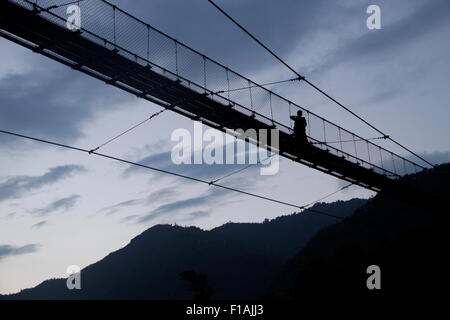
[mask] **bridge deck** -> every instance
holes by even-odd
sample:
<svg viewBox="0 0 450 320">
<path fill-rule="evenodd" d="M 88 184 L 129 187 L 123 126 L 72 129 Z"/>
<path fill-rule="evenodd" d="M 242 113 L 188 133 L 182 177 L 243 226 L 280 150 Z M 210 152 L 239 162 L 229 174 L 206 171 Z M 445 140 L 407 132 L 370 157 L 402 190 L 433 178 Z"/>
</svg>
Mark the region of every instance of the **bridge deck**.
<svg viewBox="0 0 450 320">
<path fill-rule="evenodd" d="M 0 5 L 0 35 L 25 47 L 105 82 L 192 119 L 201 120 L 207 125 L 225 132 L 235 129 L 273 129 L 273 122 L 263 117 L 255 117 L 250 110 L 228 103 L 213 94 L 205 95 L 194 83 L 155 71 L 152 67 L 133 61 L 120 53 L 121 49 L 109 48 L 89 39 L 80 32 L 73 32 L 44 18 L 37 13 L 7 1 L 2 1 Z M 386 175 L 347 160 L 345 156 L 340 156 L 311 144 L 305 152 L 299 152 L 292 135 L 284 131 L 280 131 L 280 143 L 279 150 L 272 148 L 270 140 L 264 147 L 280 153 L 285 157 L 339 178 L 375 191 L 391 186 L 395 181 Z M 248 141 L 254 143 L 258 141 Z"/>
</svg>

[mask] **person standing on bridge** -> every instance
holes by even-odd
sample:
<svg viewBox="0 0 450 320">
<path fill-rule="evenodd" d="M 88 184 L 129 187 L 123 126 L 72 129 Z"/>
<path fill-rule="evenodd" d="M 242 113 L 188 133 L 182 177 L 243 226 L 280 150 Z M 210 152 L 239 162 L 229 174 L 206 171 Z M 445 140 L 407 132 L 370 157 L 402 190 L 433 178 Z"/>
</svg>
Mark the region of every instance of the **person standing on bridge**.
<svg viewBox="0 0 450 320">
<path fill-rule="evenodd" d="M 294 122 L 293 134 L 296 142 L 296 145 L 301 149 L 303 149 L 309 144 L 308 139 L 306 133 L 307 122 L 305 118 L 303 116 L 303 112 L 299 109 L 296 116 L 292 116 L 290 117 Z"/>
</svg>

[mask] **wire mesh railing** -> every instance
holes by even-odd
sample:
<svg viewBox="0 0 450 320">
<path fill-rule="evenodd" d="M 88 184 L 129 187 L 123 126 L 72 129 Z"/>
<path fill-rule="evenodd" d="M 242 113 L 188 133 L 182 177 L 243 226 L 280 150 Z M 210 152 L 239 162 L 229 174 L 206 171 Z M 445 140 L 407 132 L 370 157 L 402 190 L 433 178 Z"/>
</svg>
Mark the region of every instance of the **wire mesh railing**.
<svg viewBox="0 0 450 320">
<path fill-rule="evenodd" d="M 111 50 L 116 49 L 117 53 L 143 66 L 150 65 L 154 71 L 174 80 L 178 79 L 181 84 L 199 93 L 208 92 L 211 98 L 225 105 L 231 104 L 234 108 L 282 131 L 292 133 L 293 124 L 290 117 L 301 109 L 307 121 L 307 133 L 310 143 L 321 149 L 376 172 L 392 178 L 420 171 L 423 167 L 333 123 L 297 104 L 273 92 L 180 42 L 105 0 L 7 0 L 30 10 L 34 10 L 42 17 L 62 27 L 67 27 L 67 19 L 71 13 L 70 6 L 77 5 L 80 12 L 80 26 L 81 36 Z"/>
</svg>

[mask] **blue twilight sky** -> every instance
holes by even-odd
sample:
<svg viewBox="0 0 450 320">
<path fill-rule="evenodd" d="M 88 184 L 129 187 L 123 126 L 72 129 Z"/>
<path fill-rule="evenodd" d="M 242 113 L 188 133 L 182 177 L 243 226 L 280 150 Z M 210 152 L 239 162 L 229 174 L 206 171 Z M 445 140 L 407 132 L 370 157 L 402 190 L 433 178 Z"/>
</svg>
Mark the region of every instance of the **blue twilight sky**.
<svg viewBox="0 0 450 320">
<path fill-rule="evenodd" d="M 154 224 L 169 223 L 197 226 L 208 229 L 230 221 L 242 222 L 257 221 L 292 213 L 292 208 L 139 169 L 108 160 L 8 137 L 0 136 L 0 293 L 9 293 L 33 286 L 48 278 L 64 276 L 68 265 L 85 267 L 126 244 L 129 240 Z M 381 129 L 435 163 L 450 161 L 450 94 L 448 77 L 450 73 L 450 2 L 446 0 L 424 0 L 370 1 L 350 0 L 320 1 L 216 0 L 220 5 L 295 68 Z M 153 105 L 0 38 L 0 128 L 88 148 L 94 147 L 160 109 Z M 293 75 L 227 20 L 205 0 L 135 0 L 131 1 L 112 1 L 117 5 L 196 49 L 258 82 L 290 79 Z M 165 112 L 160 117 L 101 149 L 106 153 L 206 179 L 213 179 L 232 171 L 236 167 L 197 165 L 177 167 L 171 163 L 170 152 L 175 143 L 170 140 L 171 133 L 178 128 L 193 130 L 193 122 L 173 113 Z M 308 203 L 336 190 L 341 184 L 339 180 L 281 158 L 279 174 L 262 177 L 256 167 L 224 180 L 225 184 L 298 204 Z M 347 128 L 372 136 L 362 125 L 317 94 L 298 83 L 275 86 L 277 92 Z M 368 30 L 366 8 L 373 3 L 381 7 L 382 30 Z M 369 197 L 374 194 L 358 187 L 352 187 L 326 200 Z"/>
</svg>

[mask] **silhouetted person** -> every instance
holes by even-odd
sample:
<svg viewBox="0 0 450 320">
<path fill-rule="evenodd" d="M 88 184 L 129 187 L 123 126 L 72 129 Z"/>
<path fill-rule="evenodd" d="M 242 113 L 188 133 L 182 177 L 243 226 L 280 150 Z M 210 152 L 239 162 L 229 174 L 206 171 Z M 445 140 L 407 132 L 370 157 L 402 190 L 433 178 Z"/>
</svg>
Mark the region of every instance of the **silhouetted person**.
<svg viewBox="0 0 450 320">
<path fill-rule="evenodd" d="M 306 120 L 303 116 L 303 114 L 301 110 L 299 110 L 296 116 L 292 116 L 290 117 L 294 122 L 294 135 L 293 133 L 296 143 L 296 144 L 299 149 L 303 149 L 309 145 L 309 143 L 306 134 L 307 121 Z"/>
</svg>

